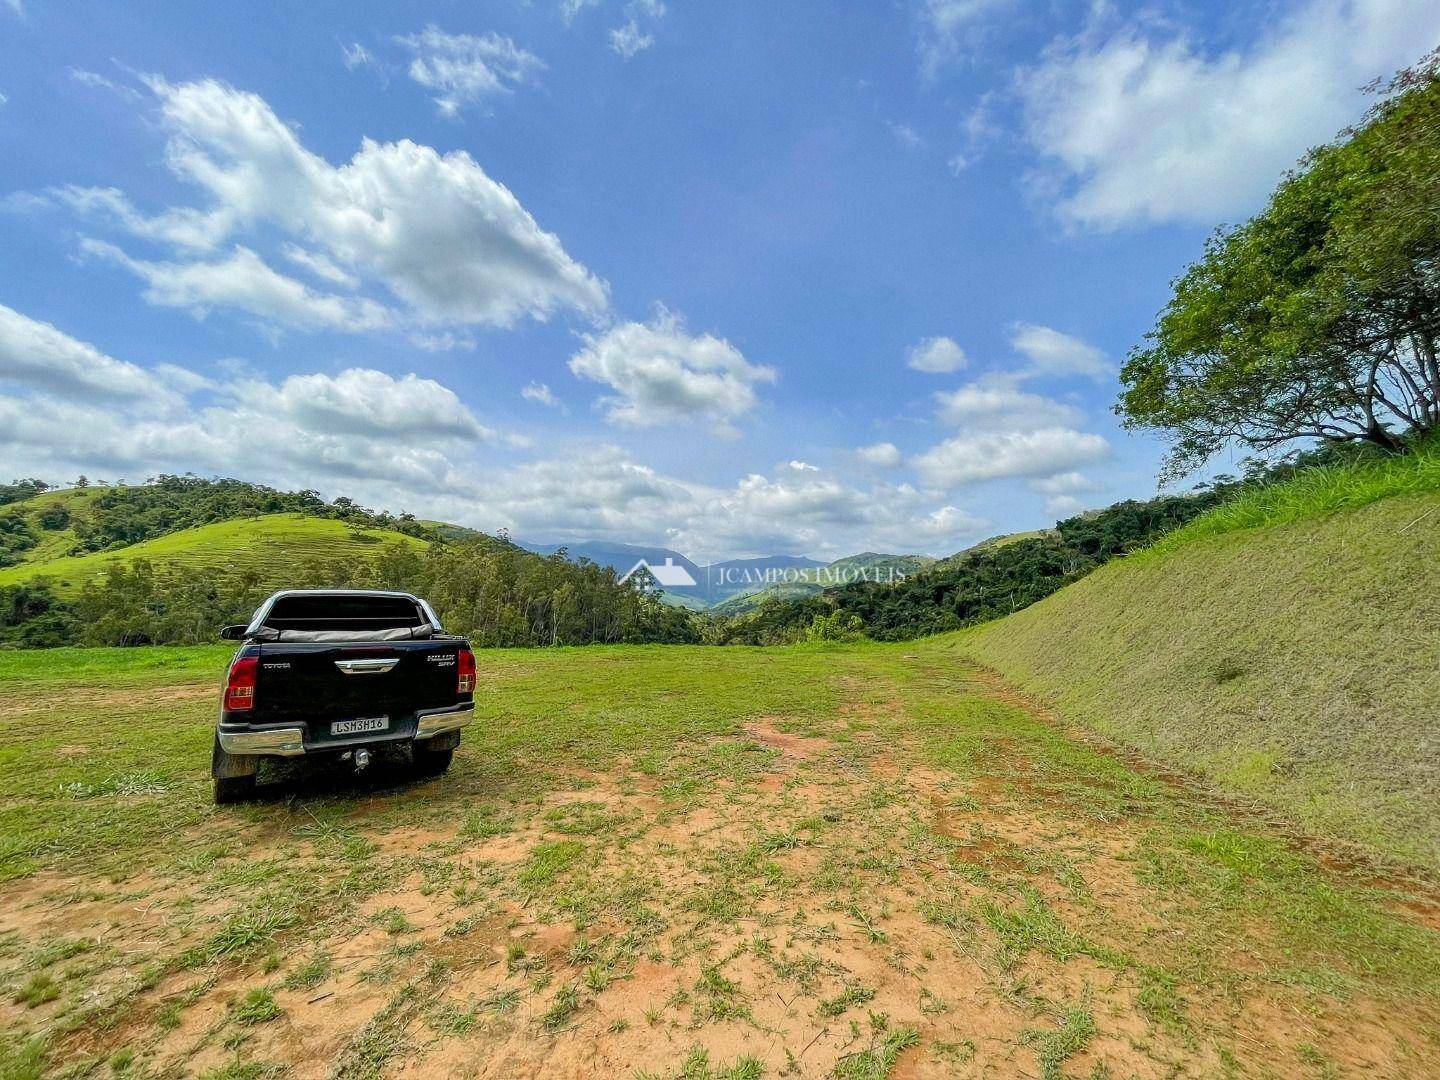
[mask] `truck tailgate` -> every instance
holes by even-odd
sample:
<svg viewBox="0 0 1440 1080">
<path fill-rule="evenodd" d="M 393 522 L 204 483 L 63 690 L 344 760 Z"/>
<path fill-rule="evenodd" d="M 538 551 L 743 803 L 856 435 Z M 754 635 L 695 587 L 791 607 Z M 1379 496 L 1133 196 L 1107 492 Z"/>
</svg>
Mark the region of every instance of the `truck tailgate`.
<svg viewBox="0 0 1440 1080">
<path fill-rule="evenodd" d="M 295 720 L 308 721 L 312 740 L 322 738 L 329 721 L 389 716 L 393 721 L 421 710 L 447 707 L 457 704 L 457 662 L 460 639 L 444 639 L 355 644 L 263 644 L 260 652 L 253 721 L 268 723 Z"/>
</svg>

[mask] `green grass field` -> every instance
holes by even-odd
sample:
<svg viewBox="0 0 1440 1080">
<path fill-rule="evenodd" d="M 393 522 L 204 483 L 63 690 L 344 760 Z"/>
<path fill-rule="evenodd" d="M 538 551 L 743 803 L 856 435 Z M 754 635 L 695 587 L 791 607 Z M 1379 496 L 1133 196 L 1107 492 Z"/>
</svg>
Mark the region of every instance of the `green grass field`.
<svg viewBox="0 0 1440 1080">
<path fill-rule="evenodd" d="M 275 514 L 220 522 L 177 532 L 109 552 L 41 559 L 36 548 L 26 562 L 0 570 L 0 586 L 13 585 L 41 577 L 51 580 L 61 594 L 68 594 L 103 576 L 109 567 L 146 559 L 157 565 L 169 565 L 216 572 L 257 570 L 265 581 L 284 582 L 297 563 L 312 560 L 346 560 L 370 558 L 392 542 L 421 547 L 426 542 L 393 531 L 358 527 L 336 520 L 295 514 Z M 51 539 L 50 544 L 74 542 Z"/>
<path fill-rule="evenodd" d="M 417 782 L 402 762 L 382 762 L 364 779 L 304 767 L 266 773 L 259 804 L 222 810 L 209 804 L 207 768 L 223 647 L 0 653 L 0 1076 L 427 1076 L 431 1075 L 703 1077 L 1421 1075 L 1440 1048 L 1440 920 L 1425 890 L 1348 871 L 1257 821 L 1070 735 L 958 655 L 952 637 L 911 643 L 777 648 L 621 647 L 483 652 L 477 719 L 445 778 Z"/>
</svg>

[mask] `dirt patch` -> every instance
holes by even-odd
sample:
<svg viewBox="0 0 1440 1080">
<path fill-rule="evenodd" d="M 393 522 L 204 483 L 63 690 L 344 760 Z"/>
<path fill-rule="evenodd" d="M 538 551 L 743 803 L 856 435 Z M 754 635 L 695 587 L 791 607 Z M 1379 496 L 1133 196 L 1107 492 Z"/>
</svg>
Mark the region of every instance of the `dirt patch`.
<svg viewBox="0 0 1440 1080">
<path fill-rule="evenodd" d="M 781 731 L 775 727 L 773 718 L 762 717 L 746 724 L 744 730 L 751 738 L 765 746 L 778 751 L 786 758 L 794 760 L 807 760 L 822 752 L 828 744 L 826 740 L 798 734 Z"/>
</svg>

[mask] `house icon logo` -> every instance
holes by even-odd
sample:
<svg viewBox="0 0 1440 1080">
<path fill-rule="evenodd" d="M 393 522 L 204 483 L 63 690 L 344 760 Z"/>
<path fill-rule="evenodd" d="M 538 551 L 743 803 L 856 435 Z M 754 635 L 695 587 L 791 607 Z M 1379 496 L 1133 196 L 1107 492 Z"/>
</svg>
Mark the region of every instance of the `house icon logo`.
<svg viewBox="0 0 1440 1080">
<path fill-rule="evenodd" d="M 667 557 L 662 565 L 652 565 L 642 558 L 619 579 L 622 584 L 642 569 L 647 570 L 661 587 L 680 587 L 693 586 L 698 583 L 684 566 L 676 565 L 672 557 Z"/>
</svg>

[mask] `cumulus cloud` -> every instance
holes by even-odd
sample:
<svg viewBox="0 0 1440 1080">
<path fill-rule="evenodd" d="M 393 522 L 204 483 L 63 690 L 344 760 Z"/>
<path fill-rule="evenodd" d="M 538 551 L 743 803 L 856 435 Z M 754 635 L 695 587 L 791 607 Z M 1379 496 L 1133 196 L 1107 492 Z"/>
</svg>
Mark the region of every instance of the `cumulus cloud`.
<svg viewBox="0 0 1440 1080">
<path fill-rule="evenodd" d="M 912 464 L 927 483 L 944 490 L 1004 477 L 1038 477 L 1097 462 L 1109 456 L 1111 447 L 1102 436 L 1060 427 L 1046 427 L 1023 431 L 970 431 L 946 440 L 912 459 Z"/>
<path fill-rule="evenodd" d="M 617 394 L 600 399 L 611 421 L 638 427 L 711 420 L 721 431 L 757 405 L 756 385 L 772 382 L 778 377 L 774 368 L 750 363 L 731 343 L 708 334 L 690 335 L 679 316 L 662 308 L 650 323 L 622 322 L 602 334 L 584 335 L 585 348 L 573 357 L 569 366 L 575 375 L 610 386 Z"/>
<path fill-rule="evenodd" d="M 360 283 L 358 278 L 321 253 L 309 250 L 294 244 L 285 244 L 281 252 L 294 264 L 306 270 L 314 276 L 336 285 L 352 290 L 359 287 Z"/>
<path fill-rule="evenodd" d="M 541 229 L 512 193 L 463 151 L 444 154 L 407 140 L 385 144 L 366 139 L 349 163 L 337 167 L 306 149 L 263 99 L 213 80 L 179 84 L 150 79 L 169 138 L 166 157 L 171 170 L 210 195 L 210 207 L 172 208 L 148 217 L 112 189 L 66 189 L 62 196 L 79 208 L 98 211 L 135 234 L 204 251 L 218 246 L 238 231 L 277 231 L 363 279 L 385 287 L 404 307 L 412 322 L 509 326 L 523 318 L 546 319 L 562 308 L 593 316 L 608 308 L 607 287 L 567 254 L 556 236 Z M 197 263 L 199 277 L 212 273 Z"/>
<path fill-rule="evenodd" d="M 371 369 L 299 374 L 277 381 L 249 375 L 217 381 L 176 366 L 146 370 L 112 358 L 48 325 L 0 308 L 0 456 L 19 474 L 59 479 L 79 471 L 105 476 L 144 476 L 160 471 L 232 474 L 238 448 L 263 440 L 264 452 L 245 459 L 245 478 L 286 488 L 311 488 L 393 510 L 405 510 L 490 530 L 507 527 L 516 535 L 554 539 L 660 539 L 699 558 L 798 551 L 831 558 L 865 549 L 949 553 L 972 541 L 988 523 L 962 509 L 906 484 L 861 486 L 805 462 L 782 463 L 772 476 L 750 473 L 729 484 L 704 484 L 664 475 L 616 447 L 586 447 L 583 453 L 508 463 L 478 456 L 518 442 L 487 429 L 450 388 L 413 374 L 398 377 Z M 156 394 L 171 395 L 163 416 L 153 410 Z"/>
<path fill-rule="evenodd" d="M 940 419 L 953 425 L 979 430 L 1021 430 L 1044 427 L 1078 426 L 1082 418 L 1079 410 L 1072 406 L 1041 395 L 1021 390 L 1014 376 L 989 375 L 951 391 L 935 394 Z"/>
<path fill-rule="evenodd" d="M 1101 350 L 1074 337 L 1045 326 L 1022 323 L 1014 327 L 1011 342 L 1013 348 L 1029 360 L 1029 374 L 1042 374 L 1062 376 L 1083 376 L 1101 383 L 1112 375 L 1112 367 Z"/>
<path fill-rule="evenodd" d="M 1083 501 L 1071 495 L 1056 495 L 1047 499 L 1045 505 L 1047 512 L 1053 514 L 1059 520 L 1076 514 L 1083 510 L 1085 505 Z"/>
<path fill-rule="evenodd" d="M 414 54 L 407 72 L 413 81 L 434 93 L 434 102 L 443 116 L 454 117 L 467 105 L 474 105 L 494 96 L 511 92 L 512 86 L 529 80 L 545 68 L 541 60 L 508 37 L 492 32 L 482 35 L 448 34 L 431 24 L 419 33 L 397 37 L 396 42 Z"/>
<path fill-rule="evenodd" d="M 902 459 L 901 451 L 892 443 L 888 442 L 882 442 L 860 448 L 855 451 L 856 455 L 862 462 L 874 466 L 888 468 L 898 466 Z"/>
<path fill-rule="evenodd" d="M 943 374 L 952 373 L 966 366 L 968 361 L 961 347 L 950 338 L 941 336 L 924 339 L 908 351 L 907 366 L 918 371 L 934 374 Z"/>
<path fill-rule="evenodd" d="M 155 375 L 132 363 L 114 359 L 89 344 L 71 337 L 50 324 L 33 319 L 0 304 L 0 380 L 63 397 L 96 398 L 110 397 L 135 401 L 163 402 L 171 396 L 168 388 Z"/>
<path fill-rule="evenodd" d="M 260 481 L 364 495 L 386 492 L 393 506 L 408 492 L 419 498 L 446 496 L 473 484 L 473 471 L 464 465 L 479 442 L 515 445 L 515 439 L 484 427 L 449 388 L 413 374 L 397 378 L 371 369 L 295 375 L 278 382 L 247 375 L 220 382 L 171 363 L 148 370 L 110 357 L 53 327 L 0 307 L 0 456 L 37 475 L 64 476 L 73 468 L 122 476 L 166 471 L 233 472 L 237 448 L 262 440 L 266 451 L 246 464 Z"/>
<path fill-rule="evenodd" d="M 937 419 L 958 429 L 957 433 L 909 461 L 926 483 L 944 490 L 1006 477 L 1040 478 L 1056 484 L 1055 475 L 1109 457 L 1110 447 L 1104 436 L 1079 431 L 1084 418 L 1076 406 L 1022 388 L 1022 381 L 1035 372 L 991 373 L 951 391 L 936 393 Z"/>
<path fill-rule="evenodd" d="M 1030 487 L 1048 496 L 1045 503 L 1046 511 L 1058 518 L 1072 516 L 1085 508 L 1085 503 L 1077 495 L 1100 491 L 1100 486 L 1078 471 L 1070 471 L 1031 480 Z"/>
<path fill-rule="evenodd" d="M 1077 471 L 1070 471 L 1031 481 L 1031 486 L 1040 492 L 1052 495 L 1072 495 L 1076 493 L 1096 491 L 1098 486 L 1083 474 Z"/>
<path fill-rule="evenodd" d="M 305 329 L 325 329 L 347 332 L 362 332 L 389 326 L 391 314 L 377 302 L 321 293 L 272 269 L 252 250 L 238 245 L 226 259 L 189 262 L 149 261 L 132 258 L 113 245 L 85 239 L 81 250 L 107 259 L 133 272 L 145 282 L 144 299 L 155 305 L 185 309 L 202 318 L 218 307 L 234 308 L 284 326 Z"/>
<path fill-rule="evenodd" d="M 288 418 L 307 432 L 332 435 L 356 434 L 375 437 L 398 436 L 431 440 L 448 437 L 471 440 L 493 437 L 494 433 L 481 425 L 453 391 L 435 381 L 412 374 L 397 379 L 379 370 L 352 368 L 333 376 L 320 373 L 290 376 L 278 385 L 251 383 L 240 386 L 237 392 L 248 404 Z"/>
<path fill-rule="evenodd" d="M 1246 48 L 1208 49 L 1188 29 L 1147 31 L 1133 24 L 1106 26 L 1104 16 L 1078 36 L 1057 41 L 1019 81 L 1026 138 L 1052 167 L 1040 180 L 1061 218 L 1077 225 L 1105 229 L 1145 222 L 1186 221 L 1207 224 L 1251 210 L 1306 148 L 1330 138 L 1363 108 L 1359 87 L 1412 61 L 1440 36 L 1440 7 L 1425 0 L 1307 0 Z"/>
</svg>

